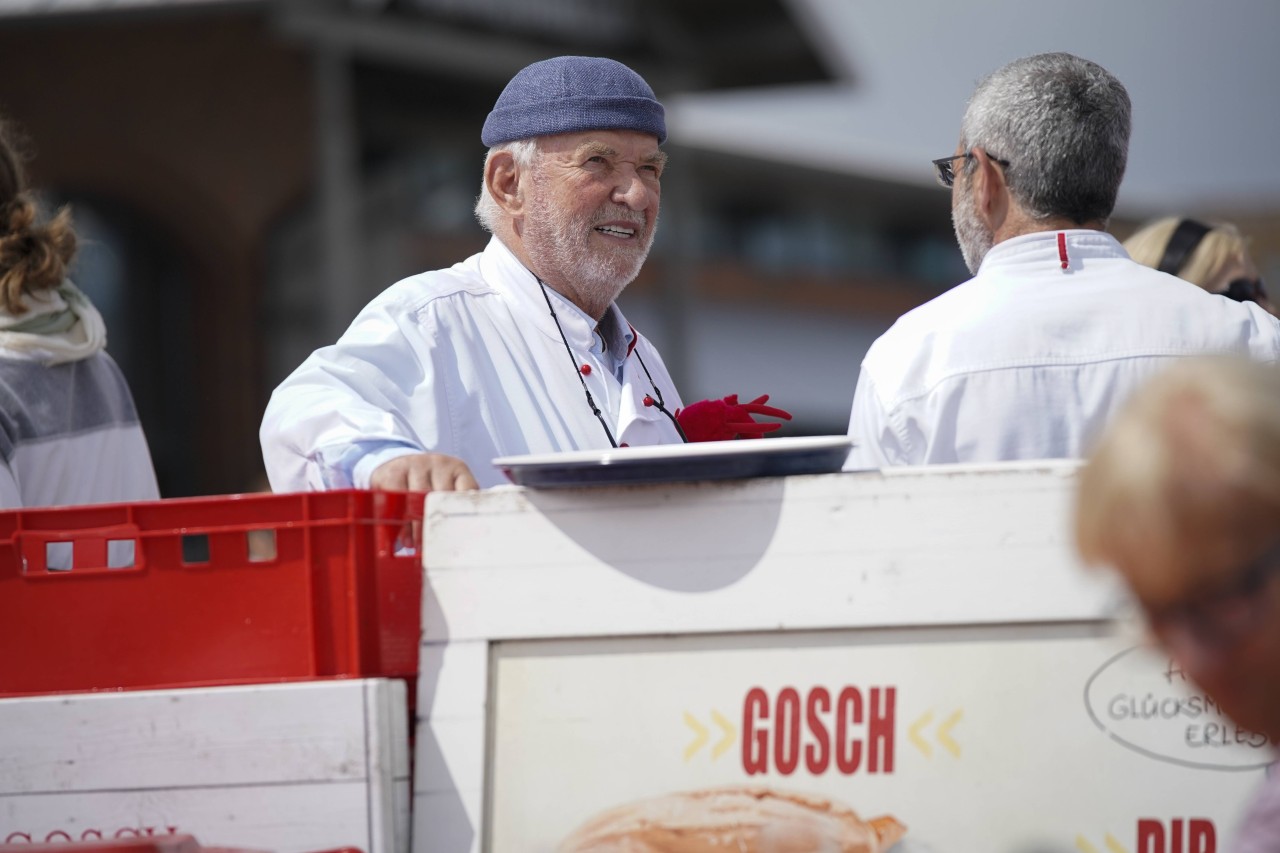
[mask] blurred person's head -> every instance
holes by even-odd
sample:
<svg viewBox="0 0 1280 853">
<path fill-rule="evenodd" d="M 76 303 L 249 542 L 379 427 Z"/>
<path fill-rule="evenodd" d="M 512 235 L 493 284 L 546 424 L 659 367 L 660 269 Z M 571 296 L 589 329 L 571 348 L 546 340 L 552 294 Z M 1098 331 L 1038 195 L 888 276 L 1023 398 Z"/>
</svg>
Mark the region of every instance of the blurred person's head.
<svg viewBox="0 0 1280 853">
<path fill-rule="evenodd" d="M 28 310 L 25 297 L 57 288 L 63 281 L 76 248 L 76 241 L 68 211 L 64 208 L 51 220 L 43 224 L 37 223 L 37 207 L 27 188 L 22 145 L 15 130 L 7 124 L 0 122 L 0 310 L 13 315 L 21 315 Z"/>
<path fill-rule="evenodd" d="M 962 123 L 956 156 L 939 171 L 954 174 L 952 206 L 956 236 L 968 267 L 974 274 L 992 245 L 1023 234 L 1062 228 L 1104 229 L 1113 209 L 1126 165 L 1130 128 L 1130 101 L 1123 84 L 1099 65 L 1066 53 L 1048 53 L 1015 60 L 982 80 L 971 96 Z"/>
<path fill-rule="evenodd" d="M 1247 242 L 1236 227 L 1229 223 L 1208 224 L 1190 218 L 1168 217 L 1147 224 L 1125 241 L 1123 245 L 1133 260 L 1190 282 L 1210 292 L 1227 296 L 1238 301 L 1254 301 L 1272 313 L 1277 313 L 1263 287 L 1260 275 L 1248 250 Z"/>
<path fill-rule="evenodd" d="M 480 224 L 501 240 L 539 279 L 597 318 L 638 274 L 652 244 L 659 213 L 660 177 L 667 156 L 658 148 L 667 139 L 663 108 L 644 79 L 624 65 L 609 59 L 567 56 L 534 63 L 517 73 L 502 92 L 483 126 L 482 140 L 489 148 L 476 213 Z"/>
<path fill-rule="evenodd" d="M 1280 367 L 1224 357 L 1182 361 L 1136 394 L 1108 429 L 1081 474 L 1076 506 L 1076 541 L 1085 562 L 1113 566 L 1126 581 L 1155 638 L 1188 675 L 1239 725 L 1280 739 L 1280 605 L 1280 391 Z"/>
</svg>

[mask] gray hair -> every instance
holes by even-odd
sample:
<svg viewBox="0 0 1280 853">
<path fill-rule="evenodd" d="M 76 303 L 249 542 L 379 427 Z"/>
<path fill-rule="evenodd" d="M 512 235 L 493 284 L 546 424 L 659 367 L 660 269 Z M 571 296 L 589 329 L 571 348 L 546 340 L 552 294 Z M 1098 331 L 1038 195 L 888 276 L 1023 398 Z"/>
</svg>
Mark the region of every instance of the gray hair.
<svg viewBox="0 0 1280 853">
<path fill-rule="evenodd" d="M 1113 209 L 1126 166 L 1132 107 L 1124 85 L 1098 64 L 1066 53 L 1047 53 L 1015 60 L 982 80 L 971 97 L 961 126 L 961 144 L 966 152 L 979 145 L 995 158 L 1007 160 L 1006 181 L 1013 199 L 1034 218 L 1065 217 L 1078 224 L 1100 219 L 1105 224 Z M 971 172 L 975 164 L 969 161 L 964 167 Z"/>
<path fill-rule="evenodd" d="M 532 168 L 539 150 L 537 137 L 502 143 L 491 147 L 486 156 L 486 167 L 490 157 L 499 152 L 511 152 L 518 168 L 523 170 Z M 480 225 L 488 232 L 495 233 L 495 229 L 503 214 L 502 210 L 490 194 L 482 177 L 482 185 L 474 209 L 475 216 Z"/>
</svg>

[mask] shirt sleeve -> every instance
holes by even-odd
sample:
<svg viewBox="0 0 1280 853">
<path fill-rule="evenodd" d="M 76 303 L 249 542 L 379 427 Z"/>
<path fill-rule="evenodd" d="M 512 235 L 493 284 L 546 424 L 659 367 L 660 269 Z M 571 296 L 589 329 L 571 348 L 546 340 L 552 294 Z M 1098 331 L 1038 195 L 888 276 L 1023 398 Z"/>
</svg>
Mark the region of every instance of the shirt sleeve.
<svg viewBox="0 0 1280 853">
<path fill-rule="evenodd" d="M 848 434 L 855 444 L 844 466 L 845 471 L 885 468 L 893 465 L 910 464 L 908 452 L 899 433 L 894 427 L 890 413 L 883 407 L 872 380 L 864 368 L 860 373 L 852 404 Z"/>
<path fill-rule="evenodd" d="M 435 449 L 448 440 L 447 401 L 433 365 L 435 319 L 394 305 L 376 302 L 367 307 L 335 345 L 316 351 L 271 395 L 260 431 L 265 466 L 273 491 L 303 491 L 366 486 L 375 467 L 398 456 Z M 423 419 L 423 410 L 439 415 Z"/>
</svg>

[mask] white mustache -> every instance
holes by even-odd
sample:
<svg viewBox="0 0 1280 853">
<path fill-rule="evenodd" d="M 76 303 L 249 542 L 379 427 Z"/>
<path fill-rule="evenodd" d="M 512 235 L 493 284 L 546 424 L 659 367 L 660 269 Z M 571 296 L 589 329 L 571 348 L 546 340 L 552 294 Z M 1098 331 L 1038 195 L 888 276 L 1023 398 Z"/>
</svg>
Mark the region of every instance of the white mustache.
<svg viewBox="0 0 1280 853">
<path fill-rule="evenodd" d="M 643 213 L 639 213 L 626 207 L 616 207 L 608 210 L 601 209 L 593 218 L 591 224 L 593 226 L 606 222 L 621 222 L 642 227 L 647 224 L 647 218 Z"/>
</svg>

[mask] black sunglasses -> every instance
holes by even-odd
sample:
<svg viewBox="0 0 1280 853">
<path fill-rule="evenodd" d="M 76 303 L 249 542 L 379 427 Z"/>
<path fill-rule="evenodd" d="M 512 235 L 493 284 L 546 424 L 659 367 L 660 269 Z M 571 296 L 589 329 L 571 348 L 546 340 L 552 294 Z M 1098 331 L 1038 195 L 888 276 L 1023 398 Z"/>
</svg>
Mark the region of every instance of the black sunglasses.
<svg viewBox="0 0 1280 853">
<path fill-rule="evenodd" d="M 1238 302 L 1259 302 L 1267 297 L 1261 278 L 1255 279 L 1240 278 L 1232 281 L 1220 294 Z"/>
<path fill-rule="evenodd" d="M 953 186 L 955 174 L 954 161 L 961 159 L 968 160 L 973 158 L 973 152 L 968 152 L 964 154 L 941 158 L 931 161 L 936 170 L 936 179 L 941 186 L 949 188 Z M 1006 168 L 1010 165 L 1009 161 L 997 158 L 988 153 L 984 152 L 988 159 Z"/>
<path fill-rule="evenodd" d="M 1210 226 L 1193 219 L 1181 219 L 1171 234 L 1160 262 L 1156 267 L 1159 271 L 1177 275 L 1188 262 L 1205 236 L 1214 229 Z M 1260 278 L 1254 279 L 1240 278 L 1234 280 L 1223 290 L 1217 293 L 1239 302 L 1258 302 L 1267 296 Z"/>
</svg>

